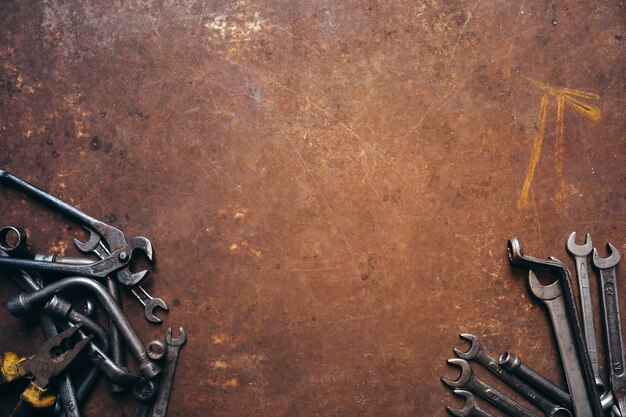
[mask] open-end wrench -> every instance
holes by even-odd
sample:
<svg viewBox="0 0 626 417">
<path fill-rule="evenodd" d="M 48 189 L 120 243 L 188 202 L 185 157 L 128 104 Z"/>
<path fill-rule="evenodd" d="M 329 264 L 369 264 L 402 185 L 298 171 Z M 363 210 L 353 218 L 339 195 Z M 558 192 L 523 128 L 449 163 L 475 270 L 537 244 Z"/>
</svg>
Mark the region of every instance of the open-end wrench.
<svg viewBox="0 0 626 417">
<path fill-rule="evenodd" d="M 580 363 L 578 356 L 573 348 L 574 344 L 573 332 L 572 327 L 568 318 L 568 314 L 562 292 L 561 284 L 558 280 L 546 286 L 541 284 L 532 270 L 530 270 L 528 280 L 531 293 L 546 305 L 553 327 L 554 334 L 555 334 L 567 382 L 572 399 L 573 407 L 576 417 L 594 417 L 589 400 Z"/>
<path fill-rule="evenodd" d="M 186 343 L 187 337 L 182 327 L 179 328 L 179 339 L 172 339 L 172 331 L 171 327 L 167 330 L 165 339 L 167 347 L 166 358 L 166 362 L 164 366 L 163 374 L 160 382 L 160 386 L 158 391 L 152 412 L 151 417 L 166 417 L 171 392 L 174 380 L 176 365 L 181 347 Z"/>
<path fill-rule="evenodd" d="M 0 182 L 13 186 L 28 195 L 54 209 L 58 212 L 76 221 L 80 224 L 97 233 L 91 233 L 89 240 L 84 243 L 76 239 L 76 243 L 83 252 L 88 252 L 98 245 L 103 240 L 111 255 L 106 259 L 94 264 L 94 268 L 79 267 L 82 270 L 60 271 L 68 274 L 97 277 L 104 277 L 114 271 L 119 282 L 124 285 L 137 285 L 149 271 L 143 271 L 132 273 L 128 266 L 134 251 L 138 250 L 144 253 L 148 259 L 152 261 L 152 246 L 149 240 L 143 237 L 136 237 L 127 242 L 121 230 L 92 217 L 74 207 L 19 178 L 5 171 L 0 170 Z M 54 270 L 53 265 L 40 264 L 36 265 L 26 265 L 22 264 L 13 266 L 26 268 Z"/>
<path fill-rule="evenodd" d="M 449 406 L 446 406 L 447 411 L 451 414 L 456 417 L 493 417 L 492 415 L 483 409 L 479 408 L 473 395 L 473 394 L 468 391 L 456 389 L 452 391 L 457 395 L 461 396 L 465 398 L 465 403 L 462 409 L 455 409 Z"/>
<path fill-rule="evenodd" d="M 480 396 L 494 405 L 499 408 L 515 417 L 536 417 L 536 415 L 529 410 L 519 404 L 482 381 L 474 375 L 470 365 L 466 360 L 459 358 L 454 358 L 447 361 L 450 364 L 455 365 L 461 368 L 461 373 L 458 379 L 454 380 L 444 377 L 440 379 L 451 388 L 466 390 L 470 391 Z"/>
<path fill-rule="evenodd" d="M 576 232 L 572 232 L 567 240 L 566 247 L 569 253 L 575 258 L 580 299 L 583 329 L 588 352 L 592 367 L 596 385 L 601 393 L 605 391 L 605 385 L 600 375 L 594 319 L 594 313 L 588 271 L 588 257 L 591 253 L 593 249 L 593 244 L 590 235 L 586 233 L 586 237 L 584 245 L 580 245 L 576 244 Z"/>
<path fill-rule="evenodd" d="M 487 351 L 482 348 L 480 341 L 477 336 L 467 333 L 462 333 L 461 338 L 468 340 L 471 344 L 469 349 L 465 352 L 455 348 L 454 351 L 461 359 L 476 361 L 485 367 L 491 372 L 525 397 L 536 406 L 548 417 L 571 417 L 570 411 L 565 408 L 553 403 L 538 393 L 521 380 L 500 367 L 497 360 L 492 357 Z"/>
<path fill-rule="evenodd" d="M 592 416 L 603 416 L 603 411 L 601 401 L 596 386 L 590 359 L 587 350 L 578 313 L 578 309 L 571 283 L 570 273 L 563 263 L 553 258 L 543 259 L 524 254 L 521 242 L 516 236 L 508 240 L 507 251 L 511 265 L 535 270 L 547 271 L 558 277 L 559 288 L 562 292 L 565 313 L 558 317 L 560 322 L 566 321 L 573 333 L 569 336 L 573 344 L 562 347 L 567 349 L 570 357 L 576 357 L 576 362 L 571 363 L 581 370 L 585 392 L 575 392 L 571 391 L 574 404 L 585 404 L 585 409 L 590 407 Z M 584 417 L 578 413 L 574 410 L 576 417 Z M 566 368 L 565 359 L 561 360 Z"/>
<path fill-rule="evenodd" d="M 607 258 L 601 258 L 595 248 L 593 252 L 593 263 L 600 271 L 602 303 L 607 343 L 609 365 L 609 372 L 611 385 L 617 405 L 622 416 L 626 416 L 626 379 L 624 355 L 624 347 L 622 334 L 619 301 L 617 291 L 616 266 L 620 259 L 620 255 L 616 248 L 609 243 L 607 247 L 610 256 Z"/>
</svg>

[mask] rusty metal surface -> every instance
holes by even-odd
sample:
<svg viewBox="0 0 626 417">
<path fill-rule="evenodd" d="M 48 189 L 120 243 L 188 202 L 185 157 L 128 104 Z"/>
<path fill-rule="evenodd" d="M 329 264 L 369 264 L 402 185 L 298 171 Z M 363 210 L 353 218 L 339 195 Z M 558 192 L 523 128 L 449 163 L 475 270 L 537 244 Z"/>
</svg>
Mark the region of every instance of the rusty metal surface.
<svg viewBox="0 0 626 417">
<path fill-rule="evenodd" d="M 124 307 L 144 341 L 162 336 L 167 326 L 184 326 L 190 338 L 181 355 L 169 413 L 175 416 L 446 416 L 444 404 L 459 404 L 438 380 L 441 375 L 456 372 L 445 365 L 461 331 L 474 332 L 493 353 L 509 349 L 556 381 L 563 381 L 545 311 L 527 293 L 523 272 L 510 270 L 506 257 L 506 239 L 519 234 L 528 253 L 541 256 L 555 255 L 573 265 L 563 249 L 569 231 L 590 232 L 598 247 L 609 241 L 624 251 L 626 164 L 624 132 L 624 10 L 620 2 L 474 1 L 470 2 L 313 1 L 294 2 L 6 1 L 0 5 L 0 166 L 134 235 L 146 235 L 155 245 L 157 261 L 146 287 L 169 302 L 171 310 L 163 326 L 147 324 L 138 303 L 126 296 Z M 74 253 L 70 239 L 79 229 L 5 187 L 0 192 L 3 223 L 25 226 L 35 249 Z M 26 352 L 42 340 L 38 328 L 9 316 L 0 308 L 0 348 Z M 128 397 L 112 397 L 101 382 L 84 415 L 130 416 L 134 405 Z M 17 291 L 6 279 L 0 280 L 2 302 Z"/>
</svg>

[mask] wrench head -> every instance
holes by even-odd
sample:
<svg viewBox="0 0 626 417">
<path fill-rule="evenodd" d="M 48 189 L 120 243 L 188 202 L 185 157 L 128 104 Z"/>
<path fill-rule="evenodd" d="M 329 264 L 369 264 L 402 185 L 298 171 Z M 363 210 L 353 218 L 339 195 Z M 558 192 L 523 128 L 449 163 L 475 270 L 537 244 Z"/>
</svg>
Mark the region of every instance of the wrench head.
<svg viewBox="0 0 626 417">
<path fill-rule="evenodd" d="M 586 257 L 592 252 L 593 248 L 593 244 L 591 239 L 590 234 L 587 233 L 585 239 L 585 244 L 581 245 L 576 244 L 576 233 L 574 230 L 570 235 L 567 241 L 566 247 L 568 251 L 572 255 L 580 257 Z"/>
<path fill-rule="evenodd" d="M 454 380 L 449 378 L 443 377 L 441 379 L 443 383 L 452 388 L 462 388 L 466 387 L 472 376 L 472 372 L 471 368 L 469 364 L 465 359 L 458 358 L 447 359 L 447 363 L 453 365 L 457 366 L 461 368 L 461 373 L 458 379 Z"/>
<path fill-rule="evenodd" d="M 542 285 L 533 271 L 529 270 L 528 280 L 531 293 L 537 298 L 546 301 L 554 299 L 559 297 L 562 293 L 562 289 L 559 281 L 558 280 L 548 285 Z"/>
<path fill-rule="evenodd" d="M 462 409 L 454 409 L 448 406 L 446 406 L 447 411 L 451 414 L 456 417 L 468 417 L 474 414 L 477 408 L 477 404 L 475 398 L 471 392 L 464 390 L 455 389 L 453 392 L 457 395 L 461 396 L 465 398 L 465 403 Z"/>
<path fill-rule="evenodd" d="M 461 333 L 460 337 L 470 342 L 470 348 L 465 352 L 455 348 L 454 349 L 455 354 L 460 358 L 467 360 L 471 360 L 475 358 L 480 350 L 480 340 L 475 336 L 471 334 L 467 333 Z"/>
<path fill-rule="evenodd" d="M 147 301 L 144 310 L 144 314 L 147 320 L 153 323 L 161 323 L 163 319 L 161 319 L 154 314 L 154 310 L 157 308 L 161 308 L 166 311 L 169 309 L 163 300 L 159 298 L 152 298 Z"/>
<path fill-rule="evenodd" d="M 510 263 L 513 264 L 524 257 L 523 248 L 521 242 L 518 237 L 514 236 L 508 240 L 507 245 L 507 251 Z"/>
<path fill-rule="evenodd" d="M 147 238 L 141 237 L 134 237 L 128 244 L 125 249 L 116 252 L 119 260 L 121 253 L 125 253 L 126 258 L 124 262 L 128 263 L 134 254 L 138 251 L 143 252 L 148 259 L 152 261 L 153 254 L 151 242 Z M 127 286 L 131 286 L 138 285 L 150 271 L 146 270 L 136 272 L 131 272 L 128 266 L 116 271 L 116 276 L 119 282 Z"/>
<path fill-rule="evenodd" d="M 101 237 L 98 233 L 91 229 L 85 226 L 82 227 L 89 233 L 89 238 L 85 243 L 77 238 L 74 238 L 74 242 L 77 247 L 81 252 L 88 253 L 95 249 L 101 241 Z"/>
<path fill-rule="evenodd" d="M 610 255 L 606 258 L 601 258 L 596 248 L 593 249 L 593 262 L 596 267 L 600 269 L 608 269 L 613 267 L 619 263 L 621 257 L 619 253 L 615 247 L 611 244 L 607 242 L 607 250 Z"/>
<path fill-rule="evenodd" d="M 172 329 L 170 326 L 166 332 L 165 340 L 167 345 L 172 346 L 181 346 L 185 344 L 187 339 L 186 333 L 184 331 L 183 327 L 179 327 L 179 338 L 177 339 L 173 339 L 172 336 Z"/>
</svg>

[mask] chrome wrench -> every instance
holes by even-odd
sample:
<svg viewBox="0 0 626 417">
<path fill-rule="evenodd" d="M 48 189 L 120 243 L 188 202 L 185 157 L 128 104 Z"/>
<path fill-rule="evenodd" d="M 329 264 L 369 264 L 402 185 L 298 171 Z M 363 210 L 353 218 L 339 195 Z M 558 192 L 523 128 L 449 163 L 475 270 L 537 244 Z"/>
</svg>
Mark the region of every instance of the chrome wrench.
<svg viewBox="0 0 626 417">
<path fill-rule="evenodd" d="M 575 258 L 582 316 L 583 331 L 596 385 L 601 393 L 605 391 L 605 385 L 600 376 L 594 318 L 593 306 L 588 271 L 588 257 L 591 253 L 593 249 L 593 244 L 589 234 L 586 234 L 585 245 L 580 245 L 576 244 L 576 232 L 572 232 L 567 241 L 566 247 L 569 253 Z"/>
<path fill-rule="evenodd" d="M 164 366 L 163 374 L 160 382 L 160 386 L 156 398 L 152 412 L 151 417 L 166 417 L 171 392 L 174 380 L 176 365 L 181 347 L 186 343 L 187 337 L 182 327 L 179 328 L 179 339 L 172 339 L 172 331 L 171 327 L 167 330 L 165 339 L 167 347 L 166 358 L 166 362 Z"/>
<path fill-rule="evenodd" d="M 622 416 L 626 416 L 626 375 L 624 367 L 624 347 L 622 334 L 619 301 L 617 291 L 616 266 L 620 259 L 620 255 L 616 248 L 610 243 L 606 245 L 610 255 L 608 258 L 601 258 L 595 248 L 593 252 L 593 263 L 600 270 L 601 288 L 601 294 L 608 353 L 610 381 L 614 396 L 619 410 Z"/>
</svg>

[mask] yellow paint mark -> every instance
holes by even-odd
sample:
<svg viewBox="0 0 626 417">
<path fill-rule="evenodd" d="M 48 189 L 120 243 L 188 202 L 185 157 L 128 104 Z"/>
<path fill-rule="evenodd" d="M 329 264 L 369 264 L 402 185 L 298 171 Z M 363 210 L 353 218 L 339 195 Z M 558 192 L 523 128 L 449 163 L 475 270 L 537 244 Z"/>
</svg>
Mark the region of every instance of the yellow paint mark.
<svg viewBox="0 0 626 417">
<path fill-rule="evenodd" d="M 518 208 L 526 208 L 528 205 L 528 196 L 536 168 L 540 157 L 545 129 L 548 103 L 549 103 L 549 96 L 545 93 L 541 100 L 539 117 L 540 121 L 539 129 L 534 139 L 533 150 L 526 176 L 518 202 Z"/>
<path fill-rule="evenodd" d="M 518 202 L 518 208 L 526 208 L 528 205 L 528 196 L 537 164 L 541 154 L 541 148 L 545 131 L 545 122 L 549 97 L 555 97 L 557 106 L 556 135 L 556 174 L 559 187 L 556 198 L 562 200 L 565 194 L 565 186 L 563 162 L 564 144 L 564 129 L 565 119 L 564 114 L 565 104 L 568 103 L 577 111 L 593 121 L 598 121 L 600 118 L 600 111 L 598 107 L 583 102 L 579 98 L 590 100 L 596 100 L 601 97 L 597 94 L 576 89 L 564 88 L 556 88 L 528 77 L 522 76 L 535 86 L 544 92 L 540 104 L 540 127 L 534 141 L 532 153 L 527 173 L 523 185 Z"/>
</svg>

